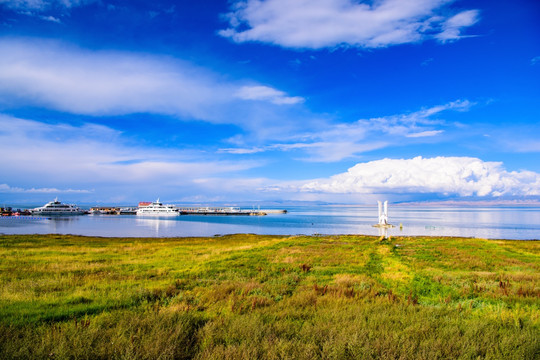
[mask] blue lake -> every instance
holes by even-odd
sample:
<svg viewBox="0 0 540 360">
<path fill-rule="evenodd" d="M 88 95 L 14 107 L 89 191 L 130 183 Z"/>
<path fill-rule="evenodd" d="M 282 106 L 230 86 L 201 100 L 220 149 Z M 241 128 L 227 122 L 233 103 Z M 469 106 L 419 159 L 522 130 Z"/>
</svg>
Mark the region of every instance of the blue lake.
<svg viewBox="0 0 540 360">
<path fill-rule="evenodd" d="M 204 216 L 194 215 L 163 218 L 149 218 L 132 215 L 89 215 L 41 219 L 20 217 L 0 217 L 0 234 L 43 234 L 47 233 L 121 237 L 164 237 L 187 236 L 209 236 L 239 233 L 272 234 L 278 235 L 315 234 L 355 234 L 378 235 L 380 230 L 371 226 L 378 222 L 376 206 L 308 206 L 304 207 L 287 207 L 288 214 L 270 214 L 266 216 Z M 397 226 L 387 231 L 390 236 L 407 236 L 416 235 L 473 237 L 495 239 L 540 239 L 540 207 L 434 207 L 400 206 L 396 205 L 389 208 L 389 222 Z M 403 228 L 398 227 L 401 222 Z"/>
</svg>

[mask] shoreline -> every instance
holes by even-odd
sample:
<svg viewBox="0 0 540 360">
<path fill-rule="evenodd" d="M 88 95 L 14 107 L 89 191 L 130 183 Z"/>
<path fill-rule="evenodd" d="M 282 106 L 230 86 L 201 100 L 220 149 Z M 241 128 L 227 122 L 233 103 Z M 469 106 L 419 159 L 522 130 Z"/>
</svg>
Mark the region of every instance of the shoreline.
<svg viewBox="0 0 540 360">
<path fill-rule="evenodd" d="M 178 240 L 185 239 L 214 239 L 226 237 L 247 236 L 273 237 L 280 238 L 311 237 L 317 238 L 328 237 L 353 237 L 372 238 L 379 241 L 380 236 L 369 234 L 279 234 L 236 233 L 222 234 L 217 234 L 210 236 L 111 236 L 89 235 L 54 233 L 39 233 L 17 234 L 6 234 L 0 232 L 0 237 L 49 236 L 60 236 L 86 238 L 113 239 L 139 240 L 142 239 Z M 418 239 L 441 240 L 446 239 L 453 240 L 457 240 L 461 239 L 466 240 L 492 241 L 527 242 L 533 242 L 540 241 L 540 239 L 522 239 L 500 238 L 489 238 L 443 235 L 439 236 L 435 235 L 401 235 L 399 236 L 390 236 L 383 241 L 391 242 L 402 239 Z"/>
</svg>

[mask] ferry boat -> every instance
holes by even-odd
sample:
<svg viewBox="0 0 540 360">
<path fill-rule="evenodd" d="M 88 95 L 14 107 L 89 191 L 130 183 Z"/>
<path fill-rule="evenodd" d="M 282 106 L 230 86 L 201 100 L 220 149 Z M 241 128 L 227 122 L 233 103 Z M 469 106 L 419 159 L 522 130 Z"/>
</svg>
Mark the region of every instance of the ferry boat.
<svg viewBox="0 0 540 360">
<path fill-rule="evenodd" d="M 86 212 L 75 205 L 71 204 L 62 204 L 56 197 L 55 200 L 48 203 L 41 207 L 35 208 L 31 210 L 32 215 L 81 215 Z"/>
<path fill-rule="evenodd" d="M 136 212 L 137 215 L 152 216 L 176 216 L 181 215 L 177 208 L 173 205 L 164 205 L 160 202 L 159 198 L 154 202 L 150 203 L 149 205 L 143 206 L 139 206 Z"/>
</svg>

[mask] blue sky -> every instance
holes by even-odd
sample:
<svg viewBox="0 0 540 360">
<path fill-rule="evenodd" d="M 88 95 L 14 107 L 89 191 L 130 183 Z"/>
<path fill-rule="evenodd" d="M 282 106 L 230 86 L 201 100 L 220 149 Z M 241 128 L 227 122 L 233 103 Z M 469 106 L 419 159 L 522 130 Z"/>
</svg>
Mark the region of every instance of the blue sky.
<svg viewBox="0 0 540 360">
<path fill-rule="evenodd" d="M 375 1 L 338 0 L 184 1 L 0 0 L 0 140 L 4 152 L 0 160 L 0 200 L 19 203 L 47 201 L 54 197 L 71 202 L 132 203 L 159 197 L 165 202 L 250 202 L 288 200 L 370 203 L 379 198 L 401 201 L 460 199 L 538 199 L 540 192 L 540 2 L 532 1 L 379 0 Z"/>
</svg>

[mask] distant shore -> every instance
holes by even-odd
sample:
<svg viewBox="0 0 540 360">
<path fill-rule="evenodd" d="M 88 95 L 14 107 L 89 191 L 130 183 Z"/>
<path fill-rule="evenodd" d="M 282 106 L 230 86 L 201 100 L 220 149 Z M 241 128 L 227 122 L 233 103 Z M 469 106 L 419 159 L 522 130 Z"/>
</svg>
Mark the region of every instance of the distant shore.
<svg viewBox="0 0 540 360">
<path fill-rule="evenodd" d="M 366 238 L 373 238 L 378 240 L 391 242 L 405 239 L 409 240 L 420 239 L 429 239 L 441 241 L 448 240 L 473 240 L 498 242 L 502 241 L 521 242 L 540 242 L 540 239 L 534 239 L 490 238 L 467 237 L 459 236 L 448 236 L 444 235 L 438 236 L 412 235 L 392 235 L 383 239 L 379 236 L 371 234 L 324 234 L 320 233 L 314 234 L 265 234 L 243 233 L 217 234 L 210 236 L 166 236 L 162 237 L 126 236 L 100 236 L 88 235 L 66 234 L 49 233 L 21 234 L 5 234 L 0 232 L 0 237 L 55 237 L 70 236 L 87 240 L 95 239 L 117 241 L 122 239 L 131 241 L 142 240 L 148 241 L 165 240 L 202 239 L 217 239 L 225 237 L 249 236 L 264 237 L 270 236 L 279 237 L 297 237 L 301 236 L 306 237 L 322 238 L 327 237 L 345 237 L 356 236 Z M 37 219 L 47 219 L 45 218 L 36 218 Z"/>
</svg>

